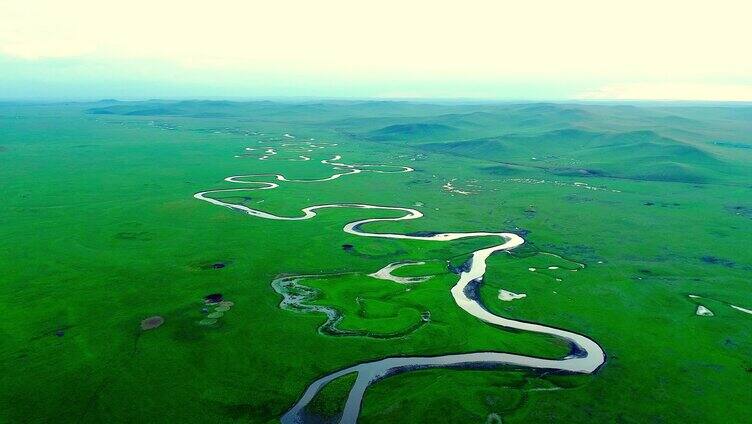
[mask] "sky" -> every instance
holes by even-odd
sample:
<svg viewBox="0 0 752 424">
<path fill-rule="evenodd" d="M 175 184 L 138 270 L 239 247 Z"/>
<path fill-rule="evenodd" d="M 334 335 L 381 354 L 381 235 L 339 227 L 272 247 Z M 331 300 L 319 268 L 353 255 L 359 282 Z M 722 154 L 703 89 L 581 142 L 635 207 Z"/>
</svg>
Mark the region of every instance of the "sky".
<svg viewBox="0 0 752 424">
<path fill-rule="evenodd" d="M 240 1 L 218 0 L 202 2 L 160 0 L 116 2 L 73 0 L 0 0 L 0 99 L 269 98 L 277 97 L 494 99 L 503 100 L 711 100 L 752 101 L 751 1 L 642 1 L 577 0 L 561 1 L 448 1 L 396 0 Z"/>
</svg>

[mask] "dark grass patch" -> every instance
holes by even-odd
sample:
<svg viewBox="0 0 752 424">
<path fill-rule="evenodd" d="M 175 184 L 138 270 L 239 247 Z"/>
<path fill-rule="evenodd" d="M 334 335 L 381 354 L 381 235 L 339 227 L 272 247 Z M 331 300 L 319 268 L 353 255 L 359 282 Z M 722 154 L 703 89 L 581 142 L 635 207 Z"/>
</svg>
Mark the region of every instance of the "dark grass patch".
<svg viewBox="0 0 752 424">
<path fill-rule="evenodd" d="M 479 168 L 482 172 L 488 174 L 496 176 L 509 176 L 518 175 L 525 172 L 524 171 L 523 167 L 506 164 L 501 164 L 499 165 Z"/>
<path fill-rule="evenodd" d="M 416 179 L 407 182 L 408 185 L 427 184 L 429 184 L 433 182 L 432 180 L 428 179 Z"/>
<path fill-rule="evenodd" d="M 709 255 L 707 255 L 700 258 L 702 262 L 709 264 L 716 265 L 720 265 L 729 268 L 733 268 L 736 266 L 735 262 L 730 260 Z"/>
<path fill-rule="evenodd" d="M 507 232 L 516 234 L 523 238 L 525 237 L 531 233 L 531 230 L 530 230 L 523 228 L 515 227 L 515 229 Z"/>
<path fill-rule="evenodd" d="M 447 270 L 452 273 L 458 275 L 463 272 L 467 272 L 471 269 L 472 263 L 472 259 L 468 259 L 459 265 L 455 265 L 450 262 L 447 263 Z"/>
<path fill-rule="evenodd" d="M 228 260 L 218 260 L 216 261 L 209 261 L 201 262 L 195 265 L 194 266 L 201 270 L 220 270 L 226 268 L 233 262 Z"/>
<path fill-rule="evenodd" d="M 524 211 L 525 216 L 529 218 L 534 218 L 537 213 L 537 211 L 534 205 L 529 205 Z"/>
<path fill-rule="evenodd" d="M 570 194 L 563 197 L 564 200 L 571 203 L 581 203 L 592 202 L 594 199 L 590 197 L 587 197 L 576 194 Z"/>
<path fill-rule="evenodd" d="M 481 303 L 480 291 L 480 287 L 482 284 L 482 279 L 475 279 L 466 285 L 463 291 L 466 297 L 479 303 Z"/>
<path fill-rule="evenodd" d="M 643 203 L 643 205 L 648 206 L 656 206 L 656 205 L 660 207 L 676 207 L 681 206 L 681 204 L 676 202 L 661 202 L 647 201 Z"/>
<path fill-rule="evenodd" d="M 152 241 L 151 233 L 144 231 L 139 232 L 120 232 L 115 234 L 115 238 L 121 240 L 145 241 Z"/>
<path fill-rule="evenodd" d="M 238 204 L 246 205 L 246 207 L 249 203 L 253 202 L 254 198 L 250 196 L 236 196 L 238 195 L 234 196 L 222 197 L 222 200 L 228 202 Z"/>
<path fill-rule="evenodd" d="M 726 211 L 734 215 L 740 216 L 752 219 L 752 206 L 740 205 L 728 205 L 724 207 Z"/>
<path fill-rule="evenodd" d="M 578 168 L 554 168 L 547 170 L 555 175 L 568 176 L 595 177 L 607 177 L 608 175 L 603 171 L 594 169 Z"/>
<path fill-rule="evenodd" d="M 603 259 L 597 255 L 594 248 L 584 245 L 562 245 L 546 244 L 539 247 L 539 250 L 551 253 L 554 253 L 570 261 L 581 263 L 591 263 Z"/>
<path fill-rule="evenodd" d="M 70 325 L 65 325 L 60 327 L 59 327 L 52 332 L 53 335 L 57 337 L 62 337 L 66 334 L 68 330 L 72 328 L 72 326 Z"/>
<path fill-rule="evenodd" d="M 523 227 L 521 227 L 512 219 L 506 219 L 504 222 L 505 229 L 502 231 L 516 234 L 522 237 L 524 237 L 532 233 L 532 231 Z M 519 246 L 513 250 L 519 250 L 520 248 Z M 526 243 L 523 246 L 527 245 L 529 243 L 526 239 Z"/>
</svg>

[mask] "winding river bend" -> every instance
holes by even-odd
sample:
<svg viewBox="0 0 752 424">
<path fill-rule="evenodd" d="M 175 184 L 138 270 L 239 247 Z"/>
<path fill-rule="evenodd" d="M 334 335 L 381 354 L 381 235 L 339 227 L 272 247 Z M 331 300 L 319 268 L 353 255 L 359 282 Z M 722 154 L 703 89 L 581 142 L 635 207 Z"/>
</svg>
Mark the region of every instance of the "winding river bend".
<svg viewBox="0 0 752 424">
<path fill-rule="evenodd" d="M 210 197 L 211 193 L 222 193 L 251 190 L 273 189 L 279 187 L 277 183 L 248 180 L 249 178 L 272 177 L 279 182 L 308 183 L 329 181 L 348 175 L 364 172 L 393 173 L 414 171 L 409 167 L 382 165 L 356 165 L 337 162 L 342 157 L 336 156 L 332 159 L 320 161 L 342 171 L 329 177 L 315 180 L 291 180 L 280 174 L 260 174 L 226 177 L 225 182 L 254 185 L 256 187 L 212 190 L 195 193 L 194 198 L 216 205 L 239 211 L 258 218 L 278 220 L 304 220 L 314 218 L 320 210 L 338 208 L 373 209 L 403 212 L 402 216 L 391 218 L 374 218 L 355 221 L 344 225 L 343 231 L 357 236 L 390 239 L 412 240 L 428 242 L 449 242 L 460 239 L 480 237 L 493 237 L 499 239 L 499 244 L 472 252 L 469 269 L 462 271 L 458 280 L 451 290 L 451 294 L 457 306 L 481 321 L 504 328 L 528 331 L 555 337 L 566 341 L 571 347 L 570 354 L 564 358 L 553 359 L 491 351 L 450 354 L 438 356 L 397 356 L 356 364 L 324 376 L 311 383 L 297 402 L 280 419 L 285 424 L 308 422 L 305 409 L 320 390 L 330 382 L 344 375 L 356 373 L 356 380 L 349 393 L 339 423 L 353 423 L 357 421 L 366 389 L 377 381 L 393 375 L 418 369 L 437 368 L 453 368 L 484 369 L 504 367 L 522 369 L 585 374 L 594 373 L 605 361 L 605 353 L 595 341 L 583 335 L 562 329 L 529 322 L 509 319 L 493 314 L 483 306 L 477 294 L 486 271 L 486 262 L 489 256 L 497 252 L 510 250 L 524 244 L 523 238 L 513 233 L 491 232 L 442 233 L 423 235 L 369 232 L 363 229 L 365 225 L 374 222 L 414 220 L 424 216 L 420 211 L 410 208 L 352 203 L 314 205 L 301 209 L 301 216 L 281 216 Z M 392 167 L 397 171 L 377 169 Z"/>
</svg>

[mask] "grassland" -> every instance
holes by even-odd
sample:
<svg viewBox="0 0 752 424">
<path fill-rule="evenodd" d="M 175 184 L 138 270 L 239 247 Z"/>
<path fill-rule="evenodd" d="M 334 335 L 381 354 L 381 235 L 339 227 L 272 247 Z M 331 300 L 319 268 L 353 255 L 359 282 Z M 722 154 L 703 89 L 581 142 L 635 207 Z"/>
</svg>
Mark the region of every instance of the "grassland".
<svg viewBox="0 0 752 424">
<path fill-rule="evenodd" d="M 0 422 L 276 422 L 315 378 L 356 363 L 396 355 L 430 355 L 487 350 L 551 357 L 565 356 L 568 346 L 542 335 L 502 330 L 482 323 L 457 308 L 448 292 L 456 278 L 443 264 L 459 265 L 489 240 L 477 239 L 436 244 L 357 237 L 340 231 L 347 221 L 384 215 L 384 211 L 326 210 L 313 220 L 290 222 L 257 219 L 193 199 L 194 192 L 237 186 L 222 180 L 229 175 L 280 173 L 289 178 L 325 178 L 334 170 L 318 161 L 339 153 L 348 163 L 407 165 L 416 171 L 402 174 L 360 173 L 321 183 L 282 185 L 274 190 L 251 191 L 233 200 L 280 215 L 296 215 L 313 204 L 358 203 L 413 207 L 426 214 L 421 220 L 370 224 L 371 231 L 510 231 L 524 235 L 527 244 L 509 254 L 493 255 L 480 294 L 487 308 L 498 315 L 564 328 L 593 337 L 608 354 L 606 365 L 593 375 L 542 375 L 511 370 L 478 371 L 428 370 L 402 374 L 379 382 L 366 392 L 360 422 L 597 422 L 744 422 L 752 413 L 752 316 L 728 305 L 752 309 L 752 107 L 709 105 L 426 104 L 402 102 L 103 102 L 87 104 L 0 104 L 0 174 L 5 200 L 0 207 L 0 304 L 5 315 L 0 324 Z M 281 296 L 270 286 L 275 277 L 300 274 L 321 275 L 304 283 L 318 291 L 315 304 L 337 309 L 343 317 L 339 326 L 358 335 L 321 335 L 326 316 L 280 309 Z M 427 261 L 427 265 L 401 268 L 398 275 L 432 275 L 431 280 L 407 287 L 367 276 L 389 263 L 405 260 Z M 352 380 L 348 375 L 319 395 L 311 410 L 320 416 L 335 416 Z M 217 292 L 236 304 L 213 326 L 201 326 L 203 296 Z M 339 145 L 311 153 L 311 161 L 289 161 L 298 155 L 285 150 L 286 134 Z M 166 318 L 162 327 L 143 332 L 139 321 L 154 314 Z M 245 147 L 274 146 L 280 153 L 262 161 Z M 427 310 L 432 321 L 401 337 L 376 337 L 410 330 Z M 501 288 L 528 296 L 508 303 L 497 298 Z M 695 315 L 698 303 L 712 310 L 713 317 Z"/>
</svg>

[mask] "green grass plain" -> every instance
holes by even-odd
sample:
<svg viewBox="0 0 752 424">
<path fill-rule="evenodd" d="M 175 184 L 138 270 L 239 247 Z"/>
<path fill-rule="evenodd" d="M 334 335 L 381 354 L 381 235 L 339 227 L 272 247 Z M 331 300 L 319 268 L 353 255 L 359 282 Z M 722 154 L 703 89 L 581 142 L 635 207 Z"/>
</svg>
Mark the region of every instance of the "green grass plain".
<svg viewBox="0 0 752 424">
<path fill-rule="evenodd" d="M 317 162 L 339 153 L 345 162 L 412 166 L 416 172 L 400 174 L 359 173 L 319 184 L 282 183 L 277 190 L 248 191 L 246 205 L 278 214 L 296 215 L 302 207 L 327 203 L 362 203 L 414 207 L 426 215 L 418 221 L 369 224 L 372 231 L 524 231 L 526 243 L 519 251 L 491 256 L 481 295 L 487 308 L 498 315 L 560 327 L 590 336 L 604 348 L 608 361 L 595 375 L 545 375 L 507 370 L 478 371 L 430 370 L 402 374 L 380 381 L 366 392 L 360 422 L 419 422 L 745 422 L 752 413 L 752 315 L 728 307 L 728 303 L 752 310 L 752 107 L 739 105 L 430 104 L 403 102 L 102 102 L 85 104 L 0 104 L 0 180 L 5 201 L 0 206 L 0 307 L 0 422 L 276 422 L 315 378 L 356 363 L 394 355 L 428 355 L 491 350 L 557 358 L 566 354 L 568 346 L 545 336 L 490 327 L 457 308 L 448 292 L 456 279 L 442 264 L 460 264 L 476 249 L 495 241 L 480 239 L 443 243 L 372 239 L 342 233 L 342 225 L 356 219 L 385 216 L 384 211 L 325 210 L 312 220 L 288 222 L 257 219 L 193 199 L 197 191 L 240 186 L 222 181 L 229 175 L 280 173 L 290 178 L 322 178 L 332 174 L 332 167 Z M 270 282 L 282 274 L 329 274 L 351 272 L 347 277 L 303 280 L 321 292 L 316 303 L 340 310 L 343 329 L 395 333 L 414 324 L 421 311 L 430 310 L 432 322 L 401 338 L 329 336 L 317 332 L 325 316 L 282 310 Z M 409 288 L 365 276 L 389 263 L 403 260 L 430 261 L 426 266 L 401 268 L 398 275 L 433 275 L 432 279 Z M 314 161 L 286 161 L 283 133 L 339 144 L 310 154 Z M 335 415 L 353 378 L 344 376 L 319 396 L 311 409 L 323 417 Z M 213 327 L 200 326 L 202 297 L 218 291 L 235 304 Z M 280 153 L 264 161 L 242 155 L 246 146 L 277 145 Z M 158 329 L 141 331 L 139 321 L 155 314 L 166 319 Z M 497 298 L 501 287 L 528 297 L 506 303 Z M 698 303 L 714 311 L 712 318 L 694 315 Z M 442 189 L 448 181 L 469 196 Z M 220 261 L 228 265 L 220 270 L 206 266 Z"/>
</svg>

